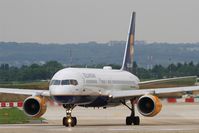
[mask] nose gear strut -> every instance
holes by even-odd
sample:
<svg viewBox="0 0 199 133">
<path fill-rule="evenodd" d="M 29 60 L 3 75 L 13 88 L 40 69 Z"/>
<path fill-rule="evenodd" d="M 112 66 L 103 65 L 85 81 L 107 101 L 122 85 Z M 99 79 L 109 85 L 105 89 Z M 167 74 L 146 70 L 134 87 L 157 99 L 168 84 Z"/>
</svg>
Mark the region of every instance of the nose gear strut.
<svg viewBox="0 0 199 133">
<path fill-rule="evenodd" d="M 75 127 L 73 126 L 77 125 L 77 121 L 76 117 L 72 117 L 71 113 L 72 115 L 72 110 L 77 106 L 75 105 L 71 105 L 73 104 L 69 105 L 63 104 L 63 106 L 66 110 L 66 117 L 63 117 L 63 125 L 67 127 L 72 126 L 70 127 Z"/>
</svg>

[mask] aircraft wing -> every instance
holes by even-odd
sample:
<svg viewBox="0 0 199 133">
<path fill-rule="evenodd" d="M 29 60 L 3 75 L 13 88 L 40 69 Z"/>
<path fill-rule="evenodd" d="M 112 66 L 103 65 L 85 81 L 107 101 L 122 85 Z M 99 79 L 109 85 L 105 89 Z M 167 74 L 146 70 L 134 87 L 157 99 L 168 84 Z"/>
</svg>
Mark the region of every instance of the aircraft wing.
<svg viewBox="0 0 199 133">
<path fill-rule="evenodd" d="M 26 89 L 22 89 L 8 88 L 0 88 L 0 93 L 16 94 L 29 95 L 37 95 L 46 96 L 50 96 L 50 94 L 48 90 L 36 90 Z"/>
<path fill-rule="evenodd" d="M 197 91 L 199 90 L 199 86 L 189 86 L 185 87 L 180 87 L 164 88 L 149 89 L 133 90 L 119 91 L 115 91 L 110 94 L 114 99 L 119 98 L 129 99 L 131 98 L 140 96 L 148 94 L 156 95 L 165 94 L 171 93 L 182 92 L 186 92 Z"/>
<path fill-rule="evenodd" d="M 176 87 L 180 85 L 181 86 L 190 86 L 194 85 L 195 81 L 196 83 L 197 76 L 186 76 L 184 77 L 167 78 L 165 79 L 152 80 L 139 82 L 139 84 L 140 88 L 144 89 L 145 88 L 157 88 L 156 85 L 161 86 L 163 86 Z"/>
</svg>

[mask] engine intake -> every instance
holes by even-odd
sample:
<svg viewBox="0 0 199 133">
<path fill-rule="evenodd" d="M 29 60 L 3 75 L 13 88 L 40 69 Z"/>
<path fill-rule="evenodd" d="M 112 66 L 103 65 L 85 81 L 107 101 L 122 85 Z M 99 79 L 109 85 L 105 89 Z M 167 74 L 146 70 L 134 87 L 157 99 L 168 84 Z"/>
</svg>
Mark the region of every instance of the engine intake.
<svg viewBox="0 0 199 133">
<path fill-rule="evenodd" d="M 143 96 L 138 99 L 137 106 L 138 110 L 143 116 L 152 117 L 156 115 L 161 111 L 162 105 L 158 97 L 157 96 L 149 95 L 145 95 Z"/>
<path fill-rule="evenodd" d="M 27 115 L 34 118 L 38 118 L 42 116 L 46 111 L 47 108 L 45 99 L 43 97 L 37 96 L 35 97 L 28 97 L 24 102 L 23 107 L 24 111 L 26 114 Z"/>
</svg>

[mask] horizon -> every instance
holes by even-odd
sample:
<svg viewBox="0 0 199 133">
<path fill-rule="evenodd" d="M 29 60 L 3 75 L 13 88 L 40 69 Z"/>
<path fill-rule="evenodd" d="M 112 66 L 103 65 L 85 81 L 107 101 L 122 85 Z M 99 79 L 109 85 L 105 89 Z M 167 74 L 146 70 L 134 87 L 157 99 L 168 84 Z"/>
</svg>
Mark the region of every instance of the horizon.
<svg viewBox="0 0 199 133">
<path fill-rule="evenodd" d="M 45 42 L 47 43 L 41 42 L 25 42 L 9 41 L 1 41 L 0 39 L 0 43 L 16 43 L 20 45 L 21 44 L 33 44 L 48 45 L 68 45 L 75 44 L 73 45 L 84 44 L 90 44 L 88 43 L 98 44 L 100 45 L 112 43 L 115 44 L 122 44 L 122 43 L 126 44 L 126 41 L 124 40 L 113 40 L 106 42 L 98 42 L 94 41 L 82 42 L 67 42 L 63 43 L 55 42 Z M 153 44 L 169 44 L 174 45 L 189 44 L 199 44 L 199 42 L 152 42 L 141 40 L 135 40 L 135 45 L 143 44 L 147 45 L 150 44 L 148 45 Z"/>
<path fill-rule="evenodd" d="M 100 44 L 96 43 L 91 43 L 75 44 L 77 45 L 71 44 L 60 45 L 54 44 L 48 45 L 44 45 L 37 43 L 24 43 L 22 44 L 13 42 L 9 43 L 0 43 L 0 63 L 7 63 L 15 65 L 28 64 L 32 62 L 42 62 L 50 60 L 54 60 L 62 62 L 66 64 L 82 64 L 115 63 L 119 64 L 122 62 L 122 58 L 124 53 L 125 46 L 125 42 Z M 150 67 L 151 65 L 158 64 L 166 65 L 172 62 L 187 62 L 191 61 L 198 62 L 199 50 L 199 44 L 193 44 L 189 43 L 187 44 L 183 43 L 182 45 L 180 44 L 157 43 L 148 44 L 144 44 L 144 42 L 135 44 L 135 59 L 141 66 L 146 67 Z"/>
</svg>

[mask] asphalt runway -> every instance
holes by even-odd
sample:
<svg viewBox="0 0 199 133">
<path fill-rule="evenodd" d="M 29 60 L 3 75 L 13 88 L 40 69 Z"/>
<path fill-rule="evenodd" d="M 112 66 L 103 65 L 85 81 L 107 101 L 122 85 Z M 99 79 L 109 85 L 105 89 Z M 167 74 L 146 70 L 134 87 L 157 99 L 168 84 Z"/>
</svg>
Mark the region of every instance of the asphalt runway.
<svg viewBox="0 0 199 133">
<path fill-rule="evenodd" d="M 0 133 L 48 133 L 54 132 L 63 133 L 67 132 L 82 133 L 105 133 L 103 132 L 120 133 L 122 132 L 127 133 L 164 133 L 168 132 L 173 133 L 199 133 L 199 105 L 195 103 L 180 103 L 176 104 L 164 104 L 161 112 L 157 116 L 149 118 L 139 115 L 141 119 L 141 125 L 137 126 L 125 126 L 125 117 L 131 113 L 126 107 L 122 106 L 111 108 L 105 109 L 79 108 L 81 107 L 74 108 L 73 115 L 77 117 L 78 121 L 78 125 L 75 127 L 66 127 L 62 126 L 62 118 L 65 114 L 64 108 L 60 107 L 49 107 L 44 117 L 48 120 L 48 123 L 38 124 L 30 124 L 4 125 L 0 125 Z"/>
</svg>

